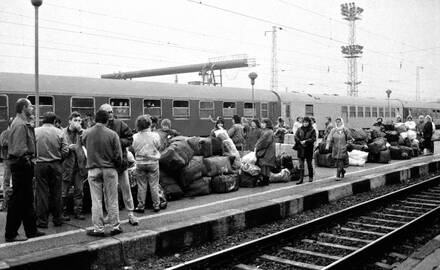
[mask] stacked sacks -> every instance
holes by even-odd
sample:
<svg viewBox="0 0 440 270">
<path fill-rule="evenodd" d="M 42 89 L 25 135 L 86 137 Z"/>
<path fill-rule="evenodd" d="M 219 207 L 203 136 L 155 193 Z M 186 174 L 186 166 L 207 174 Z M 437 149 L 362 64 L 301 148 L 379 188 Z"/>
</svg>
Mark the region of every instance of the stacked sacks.
<svg viewBox="0 0 440 270">
<path fill-rule="evenodd" d="M 382 163 L 387 163 L 391 160 L 390 151 L 389 151 L 386 139 L 383 137 L 377 137 L 371 141 L 368 145 L 369 154 L 368 156 L 368 160 L 369 162 Z M 386 134 L 381 133 L 384 135 Z"/>
<path fill-rule="evenodd" d="M 369 139 L 369 134 L 361 128 L 350 128 L 349 130 L 350 134 L 353 139 L 353 142 L 351 143 L 350 144 L 351 149 L 355 150 L 364 151 L 368 151 L 368 148 L 367 143 Z"/>
<path fill-rule="evenodd" d="M 163 189 L 166 197 L 168 201 L 175 200 L 177 200 L 183 197 L 184 195 L 183 191 L 177 183 L 177 181 L 173 178 L 175 177 L 170 176 L 165 172 L 164 171 L 160 171 L 160 176 L 159 181 L 160 185 Z"/>
</svg>

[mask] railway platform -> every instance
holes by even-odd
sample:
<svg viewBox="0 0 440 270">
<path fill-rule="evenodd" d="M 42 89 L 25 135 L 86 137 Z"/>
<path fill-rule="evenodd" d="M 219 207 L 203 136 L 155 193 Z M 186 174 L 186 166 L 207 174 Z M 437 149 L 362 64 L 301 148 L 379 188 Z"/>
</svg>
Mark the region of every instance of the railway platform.
<svg viewBox="0 0 440 270">
<path fill-rule="evenodd" d="M 438 235 L 430 241 L 425 245 L 413 253 L 404 261 L 398 265 L 395 269 L 398 270 L 440 270 L 440 235 Z"/>
<path fill-rule="evenodd" d="M 149 211 L 140 216 L 140 226 L 129 226 L 126 212 L 120 212 L 124 234 L 103 238 L 94 238 L 86 235 L 86 230 L 92 227 L 90 214 L 85 221 L 74 220 L 67 222 L 61 227 L 53 227 L 51 223 L 45 231 L 48 235 L 38 238 L 30 239 L 24 242 L 4 243 L 3 235 L 5 226 L 6 213 L 0 212 L 0 269 L 49 269 L 61 267 L 65 269 L 116 269 L 155 254 L 166 254 L 207 241 L 218 239 L 235 231 L 253 227 L 292 215 L 344 197 L 370 190 L 380 186 L 393 184 L 432 174 L 440 174 L 440 154 L 420 157 L 402 161 L 393 161 L 388 164 L 367 163 L 365 167 L 349 167 L 344 181 L 335 181 L 335 169 L 317 168 L 315 182 L 298 185 L 294 182 L 275 184 L 263 187 L 251 188 L 242 188 L 235 192 L 190 198 L 169 202 L 167 209 L 157 213 Z"/>
</svg>

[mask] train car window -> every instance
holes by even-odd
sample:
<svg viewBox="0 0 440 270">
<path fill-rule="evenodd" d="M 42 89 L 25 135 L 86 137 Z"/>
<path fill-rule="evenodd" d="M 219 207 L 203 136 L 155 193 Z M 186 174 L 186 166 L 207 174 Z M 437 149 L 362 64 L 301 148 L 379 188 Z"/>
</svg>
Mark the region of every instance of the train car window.
<svg viewBox="0 0 440 270">
<path fill-rule="evenodd" d="M 227 118 L 231 118 L 232 116 L 236 114 L 237 110 L 236 107 L 236 103 L 234 102 L 223 102 L 223 117 Z"/>
<path fill-rule="evenodd" d="M 348 107 L 346 106 L 342 106 L 341 109 L 341 114 L 342 118 L 346 120 L 348 117 Z"/>
<path fill-rule="evenodd" d="M 110 101 L 110 104 L 113 108 L 113 112 L 116 117 L 120 119 L 129 119 L 131 115 L 130 104 L 130 99 L 124 98 L 110 98 L 109 103 Z"/>
<path fill-rule="evenodd" d="M 357 117 L 363 118 L 364 116 L 364 107 L 360 106 L 358 106 L 357 109 Z"/>
<path fill-rule="evenodd" d="M 371 107 L 365 107 L 365 117 L 371 117 Z"/>
<path fill-rule="evenodd" d="M 0 95 L 0 121 L 7 121 L 8 119 L 8 97 L 5 95 Z"/>
<path fill-rule="evenodd" d="M 268 103 L 261 103 L 261 107 L 260 110 L 261 114 L 261 118 L 267 118 L 269 117 L 268 110 Z M 286 116 L 289 118 L 290 116 L 291 115 Z"/>
<path fill-rule="evenodd" d="M 95 107 L 95 102 L 94 98 L 78 97 L 72 97 L 71 100 L 71 112 L 75 111 L 79 112 L 82 116 L 92 116 L 94 115 Z"/>
<path fill-rule="evenodd" d="M 252 117 L 256 116 L 256 112 L 253 107 L 253 103 L 247 102 L 248 103 L 244 103 L 244 111 L 243 116 L 247 118 L 254 118 Z"/>
<path fill-rule="evenodd" d="M 144 114 L 148 114 L 152 116 L 155 116 L 161 118 L 162 114 L 161 105 L 161 100 L 154 100 L 144 99 L 143 102 L 143 110 Z"/>
<path fill-rule="evenodd" d="M 383 107 L 379 107 L 379 117 L 384 117 L 384 108 Z"/>
<path fill-rule="evenodd" d="M 350 109 L 349 114 L 350 118 L 355 118 L 356 116 L 356 107 L 354 106 L 350 106 L 349 111 Z"/>
<path fill-rule="evenodd" d="M 396 117 L 396 108 L 391 108 L 391 117 L 394 118 Z"/>
<path fill-rule="evenodd" d="M 52 96 L 39 96 L 39 114 L 41 119 L 42 117 L 42 115 L 47 112 L 55 112 L 54 99 Z M 35 106 L 35 95 L 29 95 L 27 98 L 30 100 L 31 104 Z"/>
<path fill-rule="evenodd" d="M 214 117 L 214 102 L 210 101 L 200 101 L 199 108 L 199 117 L 202 119 L 209 119 L 210 116 Z"/>
<path fill-rule="evenodd" d="M 313 105 L 309 104 L 308 104 L 306 105 L 305 106 L 305 116 L 314 116 L 314 112 Z"/>
<path fill-rule="evenodd" d="M 189 118 L 190 114 L 189 103 L 189 101 L 178 100 L 174 100 L 173 103 L 173 117 L 176 118 Z"/>
<path fill-rule="evenodd" d="M 378 111 L 377 107 L 372 107 L 372 117 L 376 118 L 377 116 L 378 118 Z"/>
</svg>

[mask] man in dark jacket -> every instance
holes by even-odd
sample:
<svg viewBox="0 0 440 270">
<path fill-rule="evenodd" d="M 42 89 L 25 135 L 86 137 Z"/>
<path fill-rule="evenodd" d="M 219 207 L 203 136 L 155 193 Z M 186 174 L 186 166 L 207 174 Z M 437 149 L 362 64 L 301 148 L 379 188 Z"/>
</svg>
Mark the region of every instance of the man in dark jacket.
<svg viewBox="0 0 440 270">
<path fill-rule="evenodd" d="M 300 181 L 296 184 L 302 184 L 304 177 L 304 162 L 307 161 L 308 170 L 309 178 L 309 182 L 313 182 L 313 167 L 312 163 L 313 155 L 314 143 L 316 140 L 316 132 L 311 124 L 311 119 L 308 117 L 304 117 L 301 128 L 298 129 L 295 135 L 295 147 L 297 151 L 300 165 Z"/>
<path fill-rule="evenodd" d="M 127 209 L 129 222 L 132 225 L 138 225 L 138 219 L 133 215 L 134 208 L 134 204 L 130 186 L 128 172 L 129 162 L 127 156 L 127 152 L 126 148 L 132 145 L 133 139 L 132 132 L 126 123 L 114 117 L 113 109 L 111 105 L 107 104 L 100 105 L 100 109 L 109 112 L 109 118 L 108 122 L 107 127 L 116 132 L 119 137 L 120 143 L 122 150 L 122 164 L 117 168 L 118 174 L 118 180 L 122 195 L 125 207 Z"/>
<path fill-rule="evenodd" d="M 109 115 L 107 111 L 99 110 L 96 114 L 96 124 L 92 127 L 84 131 L 82 138 L 82 144 L 86 147 L 87 155 L 88 183 L 89 182 L 92 200 L 92 221 L 94 226 L 93 230 L 87 231 L 87 234 L 93 236 L 105 236 L 104 231 L 104 221 L 102 204 L 104 201 L 108 216 L 107 221 L 112 226 L 111 235 L 115 235 L 122 232 L 120 227 L 119 216 L 117 188 L 118 182 L 118 174 L 116 168 L 121 167 L 122 157 L 122 152 L 119 138 L 115 132 L 106 127 L 108 121 Z"/>
<path fill-rule="evenodd" d="M 32 128 L 30 123 L 33 107 L 30 101 L 24 98 L 20 98 L 15 105 L 17 114 L 12 123 L 8 139 L 8 151 L 10 166 L 12 177 L 13 191 L 9 201 L 6 221 L 5 238 L 6 242 L 23 241 L 28 239 L 18 234 L 18 230 L 22 222 L 27 237 L 31 238 L 44 235 L 44 233 L 37 230 L 34 206 L 33 202 L 34 200 L 32 181 L 34 174 L 34 159 L 36 154 L 34 129 Z"/>
</svg>

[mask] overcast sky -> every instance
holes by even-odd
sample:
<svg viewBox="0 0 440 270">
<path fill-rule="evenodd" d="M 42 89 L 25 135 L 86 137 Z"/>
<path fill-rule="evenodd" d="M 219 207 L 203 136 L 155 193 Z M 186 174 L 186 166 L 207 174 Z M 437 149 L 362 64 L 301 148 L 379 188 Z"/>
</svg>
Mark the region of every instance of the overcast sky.
<svg viewBox="0 0 440 270">
<path fill-rule="evenodd" d="M 347 64 L 341 53 L 340 47 L 348 41 L 348 25 L 340 16 L 340 1 L 328 0 L 204 0 L 200 1 L 176 0 L 128 0 L 124 1 L 108 0 L 45 0 L 40 9 L 40 73 L 77 76 L 96 77 L 106 73 L 156 68 L 206 62 L 211 58 L 243 54 L 256 59 L 257 67 L 237 69 L 224 71 L 224 86 L 249 87 L 248 73 L 254 71 L 258 73 L 256 87 L 269 89 L 272 39 L 270 32 L 273 25 L 284 27 L 278 33 L 279 90 L 313 93 L 333 93 L 346 94 Z M 440 0 L 362 0 L 355 3 L 364 9 L 361 20 L 357 22 L 357 43 L 364 46 L 364 53 L 359 62 L 359 96 L 386 97 L 385 90 L 392 89 L 394 98 L 415 99 L 416 66 L 421 66 L 421 97 L 425 100 L 440 99 L 439 85 L 440 81 Z M 29 0 L 0 0 L 0 72 L 12 72 L 33 73 L 34 9 Z M 179 83 L 198 80 L 198 74 L 178 75 Z M 153 81 L 174 82 L 174 76 L 146 78 Z"/>
</svg>

